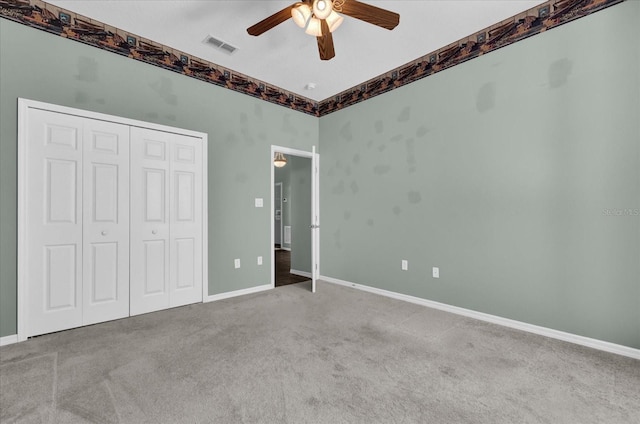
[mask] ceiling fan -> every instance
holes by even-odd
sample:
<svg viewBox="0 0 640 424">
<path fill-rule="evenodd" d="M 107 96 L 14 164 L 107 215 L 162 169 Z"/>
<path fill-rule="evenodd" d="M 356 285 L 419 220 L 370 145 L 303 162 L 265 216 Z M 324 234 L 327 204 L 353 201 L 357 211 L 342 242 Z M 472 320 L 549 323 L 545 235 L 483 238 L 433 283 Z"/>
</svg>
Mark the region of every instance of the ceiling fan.
<svg viewBox="0 0 640 424">
<path fill-rule="evenodd" d="M 396 13 L 354 0 L 301 0 L 268 17 L 247 29 L 249 35 L 258 36 L 292 17 L 299 27 L 304 28 L 306 33 L 316 37 L 321 60 L 329 60 L 335 56 L 332 32 L 339 27 L 344 18 L 337 13 L 338 12 L 384 28 L 390 30 L 394 29 L 399 23 L 400 16 Z"/>
</svg>

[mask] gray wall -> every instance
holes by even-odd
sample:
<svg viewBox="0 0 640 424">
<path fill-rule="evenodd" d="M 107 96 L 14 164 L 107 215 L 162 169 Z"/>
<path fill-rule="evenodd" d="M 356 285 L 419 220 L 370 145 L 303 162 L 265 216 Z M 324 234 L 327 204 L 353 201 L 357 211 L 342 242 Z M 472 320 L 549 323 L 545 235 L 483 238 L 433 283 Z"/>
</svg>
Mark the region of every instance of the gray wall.
<svg viewBox="0 0 640 424">
<path fill-rule="evenodd" d="M 640 348 L 640 216 L 608 216 L 605 209 L 640 209 L 640 2 L 629 1 L 333 114 L 320 119 L 321 171 L 321 274 L 633 347 Z M 431 278 L 431 267 L 440 266 L 441 279 Z M 409 271 L 400 271 L 401 259 L 409 260 Z"/>
<path fill-rule="evenodd" d="M 282 184 L 282 195 L 283 199 L 282 208 L 282 217 L 283 237 L 281 245 L 284 248 L 291 248 L 291 243 L 284 243 L 284 226 L 291 226 L 291 210 L 290 195 L 291 191 L 290 182 L 290 169 L 289 162 L 285 167 L 279 168 L 274 168 L 274 183 L 281 182 Z M 286 155 L 288 162 L 291 158 Z M 287 202 L 283 201 L 287 198 Z"/>
<path fill-rule="evenodd" d="M 290 207 L 292 232 L 291 247 L 292 251 L 291 256 L 291 269 L 299 271 L 311 272 L 311 231 L 309 227 L 311 223 L 311 159 L 309 158 L 290 156 L 290 163 L 286 166 L 290 166 L 290 196 L 289 201 Z"/>
<path fill-rule="evenodd" d="M 0 21 L 0 172 L 0 337 L 16 333 L 16 282 L 17 98 L 20 97 L 205 132 L 209 135 L 209 294 L 215 294 L 270 283 L 269 262 L 262 266 L 255 265 L 257 256 L 270 257 L 270 165 L 270 145 L 275 144 L 310 151 L 312 145 L 318 143 L 318 122 L 316 118 L 145 64 L 2 19 Z M 254 208 L 254 197 L 265 198 L 265 208 Z M 234 270 L 233 258 L 242 258 L 242 268 Z"/>
</svg>

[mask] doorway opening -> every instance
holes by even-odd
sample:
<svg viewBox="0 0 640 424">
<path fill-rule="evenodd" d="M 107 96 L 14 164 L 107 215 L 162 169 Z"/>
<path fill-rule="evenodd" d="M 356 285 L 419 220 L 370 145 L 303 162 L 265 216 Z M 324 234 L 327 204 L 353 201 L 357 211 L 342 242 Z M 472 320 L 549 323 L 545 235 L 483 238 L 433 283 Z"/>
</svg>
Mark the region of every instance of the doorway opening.
<svg viewBox="0 0 640 424">
<path fill-rule="evenodd" d="M 272 266 L 271 270 L 272 288 L 311 280 L 311 290 L 315 292 L 315 279 L 318 261 L 317 252 L 318 215 L 317 210 L 317 155 L 314 148 L 311 153 L 277 146 L 272 146 L 270 160 L 272 164 L 271 182 L 272 192 L 271 201 Z M 278 167 L 273 164 L 275 155 L 280 159 L 285 158 Z"/>
<path fill-rule="evenodd" d="M 298 160 L 287 159 L 288 166 L 274 168 L 275 175 L 274 194 L 273 208 L 274 206 L 274 243 L 275 265 L 275 287 L 298 283 L 310 280 L 309 276 L 300 274 L 291 264 L 292 248 L 291 232 L 292 220 L 292 215 L 298 213 L 305 205 L 295 204 L 296 200 L 304 202 L 304 199 L 298 199 L 297 194 L 291 199 L 291 192 L 296 190 L 292 190 L 291 175 L 299 173 L 298 168 L 292 172 L 292 166 L 299 167 Z M 283 196 L 284 190 L 285 186 L 287 190 L 287 197 Z M 311 160 L 304 158 L 300 158 L 300 160 Z M 286 237 L 284 235 L 286 227 Z"/>
</svg>

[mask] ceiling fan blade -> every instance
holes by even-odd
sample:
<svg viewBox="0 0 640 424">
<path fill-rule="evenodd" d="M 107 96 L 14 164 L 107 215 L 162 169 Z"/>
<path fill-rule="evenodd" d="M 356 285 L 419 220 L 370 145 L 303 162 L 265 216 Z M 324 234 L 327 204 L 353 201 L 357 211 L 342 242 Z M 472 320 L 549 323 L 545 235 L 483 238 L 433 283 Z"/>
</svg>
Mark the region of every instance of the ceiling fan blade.
<svg viewBox="0 0 640 424">
<path fill-rule="evenodd" d="M 329 29 L 328 25 L 325 19 L 321 19 L 321 26 L 322 36 L 317 37 L 318 48 L 321 60 L 328 60 L 332 59 L 335 55 L 334 45 L 333 43 L 332 34 Z"/>
<path fill-rule="evenodd" d="M 399 24 L 400 16 L 394 12 L 354 0 L 345 0 L 341 12 L 352 17 L 381 27 L 390 30 L 394 29 Z"/>
<path fill-rule="evenodd" d="M 287 20 L 291 17 L 291 12 L 295 4 L 293 4 L 277 12 L 252 26 L 247 29 L 247 32 L 251 35 L 256 36 L 260 35 Z"/>
</svg>

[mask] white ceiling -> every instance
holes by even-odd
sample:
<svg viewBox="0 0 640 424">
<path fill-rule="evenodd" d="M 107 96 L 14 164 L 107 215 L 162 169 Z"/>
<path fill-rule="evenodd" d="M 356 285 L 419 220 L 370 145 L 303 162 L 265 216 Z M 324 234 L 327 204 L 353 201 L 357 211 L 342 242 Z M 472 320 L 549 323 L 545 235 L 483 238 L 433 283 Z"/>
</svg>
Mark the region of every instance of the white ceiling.
<svg viewBox="0 0 640 424">
<path fill-rule="evenodd" d="M 382 74 L 510 17 L 542 4 L 545 0 L 427 0 L 361 1 L 400 13 L 400 25 L 391 31 L 348 17 L 333 34 L 336 57 L 329 61 L 319 60 L 315 38 L 306 34 L 290 20 L 257 37 L 247 35 L 246 28 L 291 4 L 293 0 L 46 0 L 49 3 L 176 49 L 316 101 L 320 101 Z M 201 43 L 209 34 L 239 48 L 232 56 Z M 317 84 L 315 90 L 306 90 L 305 85 L 310 82 Z"/>
</svg>

